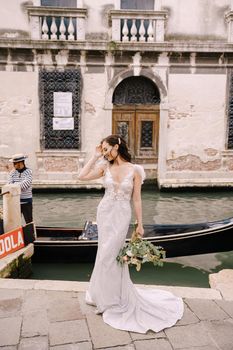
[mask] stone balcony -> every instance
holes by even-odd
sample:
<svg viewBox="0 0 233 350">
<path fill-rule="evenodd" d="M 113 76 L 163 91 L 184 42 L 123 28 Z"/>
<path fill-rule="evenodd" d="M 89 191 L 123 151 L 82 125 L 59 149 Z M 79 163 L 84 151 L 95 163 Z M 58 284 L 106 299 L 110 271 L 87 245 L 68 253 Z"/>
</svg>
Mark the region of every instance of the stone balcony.
<svg viewBox="0 0 233 350">
<path fill-rule="evenodd" d="M 28 10 L 29 18 L 31 29 L 31 39 L 36 40 L 40 40 L 75 41 L 85 41 L 85 20 L 86 22 L 87 9 L 81 8 L 66 8 L 44 7 L 29 7 Z"/>
<path fill-rule="evenodd" d="M 86 41 L 86 33 L 85 29 L 86 25 L 87 9 L 83 8 L 62 8 L 35 6 L 33 7 L 28 7 L 28 12 L 31 29 L 31 39 L 34 40 L 59 41 Z M 167 12 L 162 10 L 153 11 L 139 10 L 111 10 L 109 13 L 109 25 L 111 26 L 110 39 L 115 42 L 120 42 L 124 43 L 131 42 L 137 42 L 160 43 L 164 42 L 165 26 L 165 22 L 167 18 Z"/>
<path fill-rule="evenodd" d="M 232 27 L 233 19 L 233 0 L 230 11 L 225 14 L 225 20 L 228 26 L 228 38 L 225 40 L 198 41 L 182 40 L 174 40 L 166 36 L 166 27 L 169 20 L 169 14 L 167 10 L 162 10 L 160 1 L 158 0 L 155 10 L 125 10 L 119 9 L 108 10 L 109 23 L 103 35 L 98 37 L 87 31 L 89 18 L 88 17 L 88 9 L 83 7 L 73 8 L 69 8 L 41 6 L 31 6 L 27 7 L 30 29 L 26 37 L 21 37 L 19 33 L 15 33 L 14 37 L 6 32 L 0 35 L 0 44 L 1 48 L 16 48 L 39 49 L 97 50 L 95 51 L 109 50 L 111 51 L 120 50 L 152 52 L 187 52 L 191 53 L 196 52 L 219 52 L 232 53 L 233 33 Z M 35 4 L 40 2 L 35 0 Z"/>
<path fill-rule="evenodd" d="M 167 11 L 160 10 L 158 11 L 132 10 L 110 10 L 110 20 L 112 24 L 112 41 L 121 42 L 144 42 L 159 43 L 164 42 L 165 26 L 165 22 L 168 16 Z"/>
</svg>

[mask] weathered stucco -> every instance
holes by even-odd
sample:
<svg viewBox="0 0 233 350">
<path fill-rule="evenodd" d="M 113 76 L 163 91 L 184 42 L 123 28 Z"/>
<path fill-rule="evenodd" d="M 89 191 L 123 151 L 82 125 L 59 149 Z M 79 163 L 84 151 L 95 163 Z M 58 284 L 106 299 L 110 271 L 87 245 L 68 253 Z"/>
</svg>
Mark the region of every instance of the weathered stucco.
<svg viewBox="0 0 233 350">
<path fill-rule="evenodd" d="M 148 178 L 157 178 L 161 186 L 199 185 L 201 180 L 205 184 L 233 185 L 233 155 L 227 148 L 228 121 L 229 77 L 233 58 L 229 44 L 228 25 L 224 15 L 231 10 L 231 0 L 162 0 L 162 10 L 166 10 L 165 42 L 129 43 L 115 42 L 112 38 L 112 24 L 110 12 L 119 8 L 119 1 L 105 1 L 79 0 L 78 5 L 87 8 L 85 20 L 85 40 L 76 42 L 60 41 L 30 40 L 33 30 L 29 21 L 28 6 L 40 6 L 40 0 L 27 1 L 17 0 L 5 2 L 0 13 L 0 161 L 0 183 L 5 183 L 9 167 L 8 160 L 12 153 L 24 152 L 30 155 L 27 164 L 33 169 L 34 184 L 40 186 L 55 185 L 79 187 L 77 173 L 101 139 L 112 132 L 112 96 L 117 85 L 126 78 L 140 75 L 149 78 L 158 88 L 161 99 L 159 110 L 159 145 L 158 164 L 144 163 Z M 44 150 L 41 141 L 41 118 L 39 104 L 38 78 L 40 69 L 55 70 L 76 69 L 80 70 L 82 78 L 81 111 L 81 147 L 76 150 Z M 159 2 L 155 2 L 155 9 L 159 9 Z"/>
<path fill-rule="evenodd" d="M 77 172 L 78 170 L 78 165 L 75 159 L 67 157 L 63 158 L 59 157 L 46 157 L 48 158 L 44 159 L 43 166 L 45 171 L 52 172 L 66 172 L 68 169 L 69 171 L 70 172 Z"/>
<path fill-rule="evenodd" d="M 167 155 L 168 159 L 190 154 L 196 155 L 206 160 L 207 155 L 204 149 L 211 148 L 220 151 L 225 147 L 226 137 L 226 75 L 202 75 L 196 74 L 182 75 L 174 74 L 169 76 L 169 110 Z"/>
<path fill-rule="evenodd" d="M 195 40 L 221 40 L 226 38 L 227 26 L 224 17 L 226 11 L 230 10 L 230 0 L 166 0 L 162 0 L 162 9 L 167 9 L 169 14 L 169 20 L 166 25 L 166 38 L 169 40 L 186 40 L 190 41 Z M 1 8 L 0 15 L 0 21 L 1 25 L 0 32 L 0 37 L 18 38 L 28 37 L 30 34 L 27 12 L 27 7 L 33 4 L 38 5 L 40 1 L 35 1 L 16 0 L 5 3 Z M 94 1 L 90 0 L 78 1 L 79 4 L 83 3 L 83 7 L 87 8 L 88 12 L 88 19 L 86 27 L 87 37 L 92 40 L 105 40 L 109 38 L 109 10 L 117 8 L 119 1 L 109 0 L 108 1 L 102 0 Z M 12 20 L 12 13 L 14 13 L 14 20 Z"/>
<path fill-rule="evenodd" d="M 3 157 L 0 157 L 0 172 L 9 172 L 11 169 L 11 164 L 10 164 L 8 159 Z"/>
<path fill-rule="evenodd" d="M 33 1 L 17 0 L 9 1 L 2 3 L 0 14 L 0 38 L 8 38 L 15 39 L 29 37 L 29 29 L 28 16 L 27 12 L 26 7 L 33 4 Z"/>
<path fill-rule="evenodd" d="M 0 153 L 2 157 L 8 157 L 15 153 L 24 152 L 29 155 L 29 164 L 35 168 L 36 164 L 35 157 L 35 153 L 39 145 L 40 128 L 38 114 L 39 114 L 38 95 L 38 74 L 34 72 L 6 72 L 0 72 L 0 136 L 1 141 L 0 146 Z"/>
<path fill-rule="evenodd" d="M 221 159 L 218 159 L 210 161 L 202 161 L 199 156 L 188 154 L 190 155 L 181 156 L 177 158 L 173 159 L 168 159 L 167 163 L 169 172 L 174 170 L 177 171 L 184 171 L 188 170 L 195 171 L 208 171 L 219 170 L 221 166 Z"/>
<path fill-rule="evenodd" d="M 167 39 L 180 40 L 186 40 L 190 41 L 195 40 L 223 40 L 226 36 L 226 24 L 224 17 L 225 12 L 230 9 L 230 1 L 228 0 L 188 0 L 162 0 L 162 8 L 166 8 L 169 13 L 169 21 L 167 21 L 167 30 L 166 35 Z"/>
</svg>

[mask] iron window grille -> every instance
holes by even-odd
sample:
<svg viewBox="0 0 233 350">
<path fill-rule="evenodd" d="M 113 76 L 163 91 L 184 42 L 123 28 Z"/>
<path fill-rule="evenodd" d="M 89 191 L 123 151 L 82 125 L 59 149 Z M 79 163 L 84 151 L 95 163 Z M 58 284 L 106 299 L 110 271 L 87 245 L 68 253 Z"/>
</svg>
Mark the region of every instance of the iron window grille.
<svg viewBox="0 0 233 350">
<path fill-rule="evenodd" d="M 81 74 L 79 70 L 75 69 L 71 70 L 59 71 L 50 71 L 42 70 L 39 74 L 39 94 L 40 102 L 41 124 L 41 145 L 43 149 L 80 149 L 80 120 L 81 98 Z M 71 130 L 54 130 L 53 124 L 54 110 L 54 92 L 72 92 L 72 116 L 74 124 L 74 128 Z"/>
</svg>

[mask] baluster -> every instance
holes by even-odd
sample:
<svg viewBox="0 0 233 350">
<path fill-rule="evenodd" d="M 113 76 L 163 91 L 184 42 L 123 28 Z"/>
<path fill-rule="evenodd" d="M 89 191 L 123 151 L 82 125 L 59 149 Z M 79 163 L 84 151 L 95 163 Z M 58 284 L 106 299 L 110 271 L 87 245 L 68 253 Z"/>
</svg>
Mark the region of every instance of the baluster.
<svg viewBox="0 0 233 350">
<path fill-rule="evenodd" d="M 61 17 L 61 21 L 60 25 L 59 30 L 61 34 L 60 35 L 59 40 L 66 40 L 65 31 L 66 33 L 66 28 L 64 22 L 64 17 Z"/>
<path fill-rule="evenodd" d="M 144 19 L 141 19 L 141 23 L 140 25 L 139 32 L 140 36 L 139 37 L 139 41 L 141 41 L 145 42 L 145 30 Z"/>
<path fill-rule="evenodd" d="M 148 36 L 148 37 L 147 41 L 150 42 L 154 42 L 154 31 L 153 22 L 150 18 L 149 22 L 148 31 L 147 30 Z"/>
<path fill-rule="evenodd" d="M 136 36 L 137 32 L 136 23 L 135 24 L 136 20 L 134 18 L 132 21 L 132 24 L 130 32 L 132 36 L 131 37 L 131 41 L 133 42 L 137 41 L 137 37 Z"/>
<path fill-rule="evenodd" d="M 42 28 L 42 39 L 44 39 L 48 40 L 48 32 L 49 28 L 48 30 L 47 20 L 45 16 L 44 15 L 42 26 L 41 30 Z"/>
<path fill-rule="evenodd" d="M 123 36 L 122 40 L 123 38 L 123 41 L 129 41 L 128 32 L 129 32 L 128 29 L 127 23 L 127 19 L 124 19 L 124 23 L 122 31 Z"/>
<path fill-rule="evenodd" d="M 57 26 L 55 21 L 55 17 L 52 17 L 52 22 L 50 30 L 51 32 L 51 39 L 53 40 L 57 40 L 57 29 L 58 31 Z"/>
<path fill-rule="evenodd" d="M 74 34 L 73 36 L 74 32 L 74 28 L 72 20 L 72 17 L 70 17 L 69 22 L 68 31 L 69 35 L 68 36 L 68 40 L 74 40 Z"/>
</svg>

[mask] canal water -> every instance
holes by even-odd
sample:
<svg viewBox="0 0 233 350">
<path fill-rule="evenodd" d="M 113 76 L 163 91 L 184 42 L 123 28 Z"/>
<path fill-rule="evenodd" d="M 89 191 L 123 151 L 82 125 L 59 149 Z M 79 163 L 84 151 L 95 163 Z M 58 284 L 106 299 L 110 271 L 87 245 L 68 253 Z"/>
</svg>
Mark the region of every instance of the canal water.
<svg viewBox="0 0 233 350">
<path fill-rule="evenodd" d="M 213 190 L 204 191 L 160 192 L 153 189 L 142 192 L 143 205 L 143 221 L 146 224 L 157 223 L 163 224 L 176 223 L 193 223 L 211 221 L 227 218 L 233 216 L 233 191 Z M 224 268 L 228 268 L 233 269 L 233 251 L 212 254 L 166 259 L 163 267 L 153 267 L 152 264 L 144 264 L 140 272 L 136 272 L 134 268 L 130 268 L 132 280 L 137 283 L 188 286 L 203 287 L 209 287 L 208 278 L 209 274 L 217 272 Z M 83 227 L 86 220 L 96 221 L 96 208 L 103 194 L 102 192 L 89 191 L 91 192 L 46 193 L 38 193 L 34 194 L 34 218 L 36 225 L 47 226 Z M 72 280 L 75 281 L 88 281 L 94 264 L 81 264 L 69 263 L 65 264 L 55 263 L 37 263 L 33 262 L 33 274 L 30 278 L 37 279 Z"/>
</svg>

